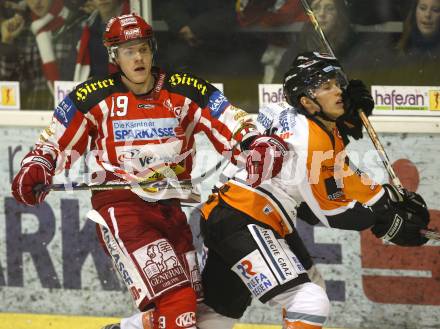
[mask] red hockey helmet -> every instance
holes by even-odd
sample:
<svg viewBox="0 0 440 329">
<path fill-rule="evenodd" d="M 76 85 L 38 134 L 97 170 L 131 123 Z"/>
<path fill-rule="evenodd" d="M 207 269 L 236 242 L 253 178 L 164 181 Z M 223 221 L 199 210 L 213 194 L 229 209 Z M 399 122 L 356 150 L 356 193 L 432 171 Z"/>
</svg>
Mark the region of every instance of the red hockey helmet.
<svg viewBox="0 0 440 329">
<path fill-rule="evenodd" d="M 114 60 L 116 56 L 115 52 L 118 46 L 123 43 L 140 39 L 145 39 L 149 43 L 151 50 L 154 54 L 156 50 L 156 42 L 153 35 L 153 29 L 143 18 L 133 13 L 131 14 L 123 15 L 111 18 L 108 22 L 103 37 L 104 44 L 107 48 L 111 59 Z"/>
</svg>

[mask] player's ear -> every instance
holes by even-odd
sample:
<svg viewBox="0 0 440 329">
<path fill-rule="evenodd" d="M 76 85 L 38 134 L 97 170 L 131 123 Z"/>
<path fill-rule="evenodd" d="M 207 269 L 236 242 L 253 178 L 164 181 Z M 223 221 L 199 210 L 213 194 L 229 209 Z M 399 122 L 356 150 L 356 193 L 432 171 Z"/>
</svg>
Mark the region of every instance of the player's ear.
<svg viewBox="0 0 440 329">
<path fill-rule="evenodd" d="M 315 105 L 316 105 L 311 99 L 306 96 L 301 96 L 299 100 L 300 103 L 307 112 L 311 114 L 315 114 L 313 113 L 316 112 Z"/>
</svg>

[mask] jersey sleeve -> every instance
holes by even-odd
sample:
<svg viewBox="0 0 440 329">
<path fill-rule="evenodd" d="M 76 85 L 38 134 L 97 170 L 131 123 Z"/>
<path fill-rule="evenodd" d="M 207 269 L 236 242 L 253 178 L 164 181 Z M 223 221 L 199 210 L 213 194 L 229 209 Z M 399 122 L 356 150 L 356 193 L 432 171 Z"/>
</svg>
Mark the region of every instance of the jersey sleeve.
<svg viewBox="0 0 440 329">
<path fill-rule="evenodd" d="M 259 110 L 256 121 L 256 127 L 259 132 L 263 134 L 264 133 L 275 127 L 276 121 L 276 114 L 274 108 L 272 107 L 277 105 L 269 104 L 267 105 L 263 105 Z"/>
<path fill-rule="evenodd" d="M 84 113 L 80 111 L 72 98 L 72 93 L 63 99 L 55 109 L 52 118 L 50 125 L 42 131 L 36 144 L 33 151 L 36 154 L 46 154 L 50 155 L 54 162 L 57 173 L 70 166 L 85 152 L 88 142 L 89 123 Z"/>
<path fill-rule="evenodd" d="M 208 98 L 202 104 L 202 109 L 200 119 L 196 127 L 196 131 L 203 131 L 211 141 L 218 152 L 221 153 L 225 151 L 234 150 L 235 156 L 240 150 L 240 142 L 251 135 L 255 135 L 258 133 L 251 117 L 243 110 L 232 105 L 223 93 L 210 84 Z"/>
<path fill-rule="evenodd" d="M 240 150 L 240 142 L 249 137 L 258 134 L 252 119 L 247 112 L 232 105 L 224 94 L 213 85 L 204 80 L 185 73 L 175 73 L 170 76 L 168 81 L 172 91 L 179 93 L 191 100 L 187 117 L 194 126 L 194 134 L 203 131 L 212 143 L 217 151 L 221 154 L 226 151 L 234 150 L 232 160 L 234 161 Z"/>
<path fill-rule="evenodd" d="M 116 83 L 116 74 L 102 77 L 98 77 L 90 79 L 76 86 L 58 105 L 54 111 L 51 123 L 47 128 L 42 131 L 40 138 L 35 147 L 35 152 L 39 152 L 49 154 L 53 159 L 57 173 L 64 169 L 68 169 L 86 150 L 89 140 L 89 135 L 92 130 L 96 132 L 98 123 L 92 117 L 90 111 L 98 104 L 114 92 Z"/>
<path fill-rule="evenodd" d="M 338 138 L 336 134 L 332 138 L 317 125 L 302 116 L 298 116 L 296 129 L 288 140 L 293 146 L 296 161 L 294 165 L 297 173 L 301 178 L 298 189 L 301 196 L 316 217 L 326 226 L 350 230 L 363 230 L 374 225 L 376 218 L 370 207 L 383 197 L 384 192 L 380 184 L 375 183 L 348 161 L 342 140 Z"/>
<path fill-rule="evenodd" d="M 375 225 L 376 217 L 369 206 L 374 204 L 383 197 L 384 193 L 380 185 L 364 181 L 367 177 L 361 176 L 347 168 L 344 168 L 347 176 L 341 179 L 337 179 L 332 175 L 326 175 L 317 181 L 310 184 L 304 190 L 303 195 L 306 202 L 313 212 L 321 221 L 324 225 L 337 228 L 351 230 L 363 230 Z"/>
</svg>

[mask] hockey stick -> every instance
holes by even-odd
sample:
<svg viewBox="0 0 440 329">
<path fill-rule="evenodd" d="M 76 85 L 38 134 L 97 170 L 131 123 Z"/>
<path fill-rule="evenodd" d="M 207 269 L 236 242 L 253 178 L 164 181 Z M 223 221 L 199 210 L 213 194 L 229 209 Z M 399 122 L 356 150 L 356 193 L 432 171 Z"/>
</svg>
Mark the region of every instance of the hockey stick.
<svg viewBox="0 0 440 329">
<path fill-rule="evenodd" d="M 179 187 L 187 188 L 191 186 L 191 180 L 172 181 L 164 179 L 162 180 L 139 182 L 116 182 L 110 183 L 96 184 L 78 183 L 74 182 L 67 184 L 63 183 L 57 184 L 42 185 L 38 185 L 35 189 L 36 192 L 63 191 L 78 191 L 82 190 L 101 191 L 109 190 L 130 189 L 140 187 L 140 188 L 175 189 Z"/>
<path fill-rule="evenodd" d="M 77 183 L 75 182 L 68 184 L 60 183 L 62 184 L 37 185 L 34 189 L 35 192 L 39 192 L 44 191 L 44 192 L 55 191 L 78 191 L 85 190 L 96 191 L 119 190 L 127 190 L 137 188 L 157 189 L 157 191 L 183 189 L 192 190 L 192 183 L 190 179 L 180 181 L 176 180 L 171 180 L 163 179 L 161 180 L 131 183 L 129 182 L 118 182 L 98 184 Z M 191 192 L 188 201 L 200 203 L 201 199 L 199 194 Z"/>
<path fill-rule="evenodd" d="M 95 191 L 120 190 L 122 189 L 127 190 L 135 188 L 149 188 L 162 190 L 183 188 L 184 189 L 191 189 L 194 184 L 202 181 L 217 171 L 224 164 L 229 161 L 228 156 L 218 161 L 214 166 L 203 173 L 198 177 L 192 179 L 180 180 L 159 179 L 154 181 L 136 182 L 120 182 L 97 184 L 91 184 L 74 182 L 70 183 L 63 183 L 44 185 L 40 184 L 34 187 L 34 193 L 56 191 L 82 191 L 86 190 Z M 197 202 L 201 202 L 200 195 L 191 192 L 190 200 Z M 230 153 L 234 151 L 238 145 L 238 143 L 231 149 Z"/>
<path fill-rule="evenodd" d="M 130 182 L 126 181 L 100 184 L 91 184 L 74 182 L 67 184 L 66 183 L 45 185 L 41 184 L 37 185 L 33 189 L 35 193 L 55 191 L 77 191 L 84 190 L 99 191 L 123 189 L 144 188 L 158 189 L 160 190 L 184 188 L 185 189 L 192 189 L 193 184 L 201 182 L 205 178 L 216 172 L 222 165 L 229 161 L 233 153 L 240 144 L 238 141 L 228 152 L 230 153 L 230 157 L 225 157 L 220 160 L 211 168 L 207 170 L 199 176 L 191 179 L 181 180 L 180 181 L 174 178 L 170 180 L 166 177 L 152 181 L 136 182 Z M 234 133 L 233 138 L 244 129 L 250 126 L 251 124 L 245 121 L 238 130 Z M 197 202 L 200 202 L 200 195 L 193 193 L 191 193 L 190 199 Z M 184 158 L 193 151 L 188 151 L 186 155 L 182 158 Z M 151 171 L 151 168 L 147 168 L 146 170 Z"/>
<path fill-rule="evenodd" d="M 384 166 L 388 173 L 393 185 L 400 191 L 403 192 L 403 186 L 400 180 L 391 165 L 388 157 L 385 150 L 382 145 L 370 121 L 361 107 L 358 112 L 364 126 L 365 127 L 372 142 L 378 152 Z M 302 5 L 320 39 L 325 47 L 327 52 L 331 55 L 336 58 L 333 50 L 318 22 L 307 0 L 301 0 Z M 440 240 L 440 232 L 432 230 L 421 230 L 420 233 L 428 239 L 436 240 Z"/>
<path fill-rule="evenodd" d="M 51 184 L 47 185 L 39 184 L 34 188 L 34 192 L 66 191 L 76 191 L 85 190 L 98 191 L 124 189 L 131 189 L 135 187 L 147 188 L 174 189 L 178 186 L 188 188 L 194 183 L 199 183 L 206 177 L 208 177 L 214 173 L 224 164 L 230 160 L 227 156 L 220 160 L 211 168 L 207 170 L 198 177 L 191 179 L 182 180 L 180 181 L 176 179 L 171 180 L 167 179 L 158 179 L 153 181 L 135 182 L 120 182 L 97 184 L 78 183 L 78 182 L 65 183 Z M 239 143 L 237 143 L 229 152 L 233 152 L 238 147 Z"/>
<path fill-rule="evenodd" d="M 86 190 L 95 191 L 122 190 L 129 190 L 135 188 L 148 188 L 162 190 L 185 189 L 192 190 L 193 184 L 197 184 L 220 169 L 222 165 L 229 161 L 228 156 L 218 161 L 214 166 L 203 173 L 200 176 L 193 179 L 180 180 L 174 179 L 171 180 L 166 178 L 153 181 L 135 182 L 126 182 L 128 181 L 98 184 L 91 184 L 74 182 L 68 183 L 62 183 L 45 185 L 39 184 L 33 189 L 35 193 L 55 191 L 82 191 Z M 201 203 L 201 195 L 191 192 L 189 198 L 190 202 Z M 238 143 L 231 149 L 231 153 L 235 150 L 239 143 Z"/>
</svg>

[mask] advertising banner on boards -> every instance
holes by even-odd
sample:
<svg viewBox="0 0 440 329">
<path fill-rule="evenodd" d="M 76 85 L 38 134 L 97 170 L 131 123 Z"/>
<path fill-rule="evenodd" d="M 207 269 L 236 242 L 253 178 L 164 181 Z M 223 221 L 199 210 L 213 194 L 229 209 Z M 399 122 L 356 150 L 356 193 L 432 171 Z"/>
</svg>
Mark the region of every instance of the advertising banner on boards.
<svg viewBox="0 0 440 329">
<path fill-rule="evenodd" d="M 4 183 L 0 188 L 0 307 L 3 312 L 71 314 L 109 316 L 129 315 L 134 311 L 129 294 L 115 273 L 108 258 L 99 245 L 96 237 L 95 224 L 84 217 L 90 207 L 90 192 L 52 192 L 42 204 L 36 207 L 28 207 L 17 203 L 10 194 L 10 184 L 22 158 L 33 144 L 39 135 L 40 128 L 0 127 L 0 178 Z M 329 229 L 319 226 L 311 227 L 298 219 L 298 229 L 326 282 L 328 294 L 332 304 L 330 317 L 326 325 L 330 327 L 363 327 L 389 329 L 401 328 L 436 329 L 440 320 L 440 244 L 435 242 L 419 248 L 406 248 L 384 244 L 368 231 L 362 233 Z M 440 227 L 440 201 L 437 196 L 440 177 L 437 164 L 440 151 L 440 136 L 419 134 L 383 134 L 383 142 L 395 164 L 395 168 L 405 185 L 424 196 L 431 211 L 434 226 Z M 386 174 L 374 154 L 369 154 L 371 146 L 368 140 L 350 143 L 350 158 L 362 168 L 367 164 L 373 171 L 368 173 L 378 181 L 386 181 Z M 281 311 L 256 301 L 247 311 L 241 322 L 254 323 L 279 323 Z M 205 169 L 215 165 L 218 159 L 206 139 L 202 137 L 197 140 L 200 145 L 198 157 Z M 198 228 L 198 211 L 188 211 L 190 223 L 193 229 L 197 248 L 202 249 Z M 84 164 L 80 161 L 78 170 L 67 177 L 58 177 L 57 181 L 80 180 L 85 170 Z M 212 176 L 201 186 L 205 200 L 217 177 Z"/>
</svg>

